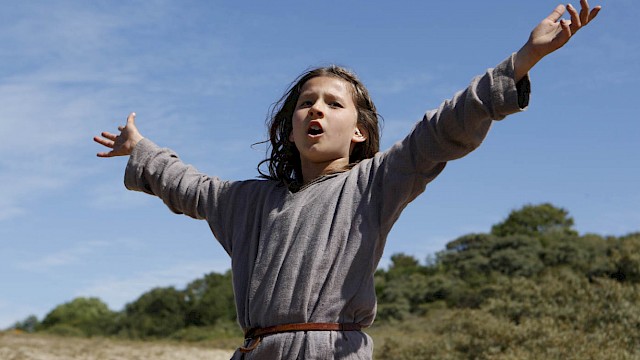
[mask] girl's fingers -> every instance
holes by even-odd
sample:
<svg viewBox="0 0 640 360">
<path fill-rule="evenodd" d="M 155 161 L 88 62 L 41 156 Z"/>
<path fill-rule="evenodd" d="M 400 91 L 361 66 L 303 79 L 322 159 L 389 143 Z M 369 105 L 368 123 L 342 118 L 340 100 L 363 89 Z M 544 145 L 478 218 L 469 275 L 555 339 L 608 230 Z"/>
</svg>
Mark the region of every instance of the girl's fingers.
<svg viewBox="0 0 640 360">
<path fill-rule="evenodd" d="M 581 5 L 580 18 L 582 25 L 586 25 L 589 21 L 590 20 L 589 11 L 589 5 L 587 1 L 588 0 L 582 0 L 580 1 Z"/>
<path fill-rule="evenodd" d="M 114 146 L 114 141 L 96 136 L 96 137 L 93 138 L 95 142 L 96 142 L 106 147 L 113 148 Z"/>
<path fill-rule="evenodd" d="M 601 9 L 601 6 L 597 6 L 590 10 L 588 0 L 580 0 L 581 8 L 579 15 L 575 8 L 571 4 L 567 5 L 567 9 L 571 16 L 571 31 L 573 35 L 581 28 L 587 25 L 591 21 L 595 18 Z"/>
<path fill-rule="evenodd" d="M 568 6 L 567 4 L 567 9 L 570 15 L 571 19 L 571 29 L 572 33 L 574 33 L 578 31 L 582 25 L 582 23 L 580 17 L 577 10 L 570 4 Z"/>
<path fill-rule="evenodd" d="M 127 118 L 127 122 L 125 126 L 118 126 L 119 135 L 108 132 L 102 132 L 101 136 L 96 136 L 92 139 L 97 143 L 114 150 L 106 152 L 101 152 L 97 153 L 97 157 L 111 157 L 131 154 L 130 153 L 125 146 L 130 137 L 129 133 L 133 133 L 137 134 L 137 130 L 134 123 L 135 119 L 135 113 L 130 113 Z M 127 126 L 131 126 L 128 133 L 123 135 L 123 132 Z M 118 143 L 117 148 L 116 147 L 116 142 Z"/>
<path fill-rule="evenodd" d="M 126 123 L 127 122 L 125 126 L 118 126 L 118 130 L 122 132 L 128 126 L 135 128 L 135 118 L 136 114 L 133 112 L 128 115 L 127 119 Z"/>
<path fill-rule="evenodd" d="M 554 22 L 558 21 L 561 18 L 565 11 L 565 9 L 564 5 L 558 5 L 553 11 L 546 19 L 551 21 Z"/>
<path fill-rule="evenodd" d="M 572 35 L 571 22 L 572 21 L 565 20 L 561 20 L 560 23 L 562 31 L 563 38 L 561 44 L 565 44 Z"/>
<path fill-rule="evenodd" d="M 589 12 L 589 17 L 588 21 L 592 21 L 598 14 L 602 7 L 598 6 L 591 10 L 590 14 Z"/>
<path fill-rule="evenodd" d="M 601 9 L 601 6 L 597 6 L 590 10 L 590 8 L 589 4 L 587 0 L 581 0 L 581 9 L 580 14 L 581 26 L 585 26 L 586 25 L 596 17 Z"/>
<path fill-rule="evenodd" d="M 116 136 L 118 135 L 107 132 L 102 132 L 101 134 L 103 137 L 113 141 L 118 137 Z"/>
<path fill-rule="evenodd" d="M 98 155 L 96 156 L 101 157 L 113 157 L 113 156 L 112 152 L 101 152 L 96 154 Z"/>
<path fill-rule="evenodd" d="M 130 125 L 134 125 L 135 120 L 135 116 L 136 116 L 135 112 L 131 112 L 127 118 L 127 125 L 132 124 Z"/>
</svg>

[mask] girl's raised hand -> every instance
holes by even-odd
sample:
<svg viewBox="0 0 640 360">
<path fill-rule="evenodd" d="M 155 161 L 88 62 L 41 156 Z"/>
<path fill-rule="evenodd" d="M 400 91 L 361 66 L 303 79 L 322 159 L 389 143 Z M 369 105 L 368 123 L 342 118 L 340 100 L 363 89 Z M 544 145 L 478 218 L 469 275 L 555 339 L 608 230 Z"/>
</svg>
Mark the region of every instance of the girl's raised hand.
<svg viewBox="0 0 640 360">
<path fill-rule="evenodd" d="M 539 61 L 544 57 L 565 45 L 574 34 L 593 20 L 598 14 L 602 6 L 597 6 L 590 10 L 587 0 L 580 0 L 581 8 L 580 13 L 570 4 L 565 7 L 564 5 L 558 5 L 551 14 L 536 26 L 531 33 L 527 42 L 519 52 L 516 57 L 516 81 L 521 78 Z M 566 9 L 569 13 L 571 20 L 560 20 Z"/>
<path fill-rule="evenodd" d="M 94 141 L 113 150 L 106 152 L 101 152 L 97 153 L 97 157 L 104 157 L 125 156 L 130 155 L 133 149 L 139 141 L 143 139 L 143 137 L 140 133 L 135 125 L 135 113 L 132 113 L 128 116 L 126 125 L 117 127 L 121 134 L 118 135 L 107 132 L 101 132 L 102 137 L 97 136 L 93 137 Z"/>
<path fill-rule="evenodd" d="M 602 7 L 598 6 L 590 10 L 587 0 L 581 0 L 581 9 L 579 13 L 571 4 L 566 5 L 566 9 L 569 13 L 571 20 L 560 20 L 565 11 L 565 6 L 560 5 L 532 31 L 529 41 L 532 52 L 541 58 L 565 45 L 575 33 L 595 18 Z"/>
</svg>

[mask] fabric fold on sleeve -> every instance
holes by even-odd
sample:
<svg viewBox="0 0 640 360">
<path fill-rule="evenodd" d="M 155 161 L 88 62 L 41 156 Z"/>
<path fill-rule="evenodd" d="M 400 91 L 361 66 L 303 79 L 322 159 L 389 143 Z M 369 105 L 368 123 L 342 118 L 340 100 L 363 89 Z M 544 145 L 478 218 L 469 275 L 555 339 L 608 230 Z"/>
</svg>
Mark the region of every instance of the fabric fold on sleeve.
<svg viewBox="0 0 640 360">
<path fill-rule="evenodd" d="M 516 84 L 514 75 L 515 52 L 511 56 L 491 70 L 492 74 L 493 84 L 491 94 L 494 112 L 493 112 L 492 120 L 502 120 L 507 116 L 524 110 L 528 107 L 531 88 L 529 74 L 527 74 Z"/>
<path fill-rule="evenodd" d="M 150 160 L 158 153 L 163 150 L 149 139 L 144 138 L 137 143 L 132 152 L 126 166 L 124 180 L 125 187 L 129 190 L 145 192 L 146 194 L 157 195 L 153 193 L 150 184 L 145 179 L 143 175 L 145 167 Z M 165 149 L 163 151 L 169 151 L 171 150 Z M 177 155 L 173 154 L 174 158 Z"/>
</svg>

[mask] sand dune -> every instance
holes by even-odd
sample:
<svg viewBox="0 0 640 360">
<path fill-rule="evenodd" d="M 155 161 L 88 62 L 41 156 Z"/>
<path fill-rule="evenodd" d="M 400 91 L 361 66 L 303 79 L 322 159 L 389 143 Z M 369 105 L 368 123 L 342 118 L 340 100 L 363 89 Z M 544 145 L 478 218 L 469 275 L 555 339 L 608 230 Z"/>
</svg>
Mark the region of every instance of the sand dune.
<svg viewBox="0 0 640 360">
<path fill-rule="evenodd" d="M 5 360 L 135 360 L 228 360 L 234 351 L 229 350 L 209 349 L 200 345 L 151 342 L 119 341 L 107 339 L 88 339 L 66 338 L 5 332 L 0 335 L 0 359 Z"/>
</svg>

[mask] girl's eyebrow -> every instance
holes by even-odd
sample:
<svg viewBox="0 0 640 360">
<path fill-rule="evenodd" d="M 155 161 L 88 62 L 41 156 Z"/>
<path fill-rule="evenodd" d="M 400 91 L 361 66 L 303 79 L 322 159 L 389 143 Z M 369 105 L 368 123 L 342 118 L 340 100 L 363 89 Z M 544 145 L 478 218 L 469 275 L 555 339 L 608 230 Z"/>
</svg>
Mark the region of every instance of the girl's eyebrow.
<svg viewBox="0 0 640 360">
<path fill-rule="evenodd" d="M 328 92 L 328 96 L 334 99 L 335 100 L 339 100 L 343 101 L 344 99 L 342 95 L 336 94 L 332 92 Z"/>
<path fill-rule="evenodd" d="M 344 97 L 336 92 L 330 90 L 322 91 L 320 96 L 318 92 L 310 90 L 305 90 L 299 94 L 299 98 L 305 97 L 314 96 L 328 97 L 335 100 L 339 100 L 344 101 Z"/>
<path fill-rule="evenodd" d="M 303 99 L 313 98 L 324 97 L 328 96 L 332 98 L 333 98 L 337 97 L 330 93 L 324 92 L 320 95 L 319 93 L 314 91 L 307 90 L 305 91 L 300 93 L 298 97 L 298 99 Z"/>
</svg>

